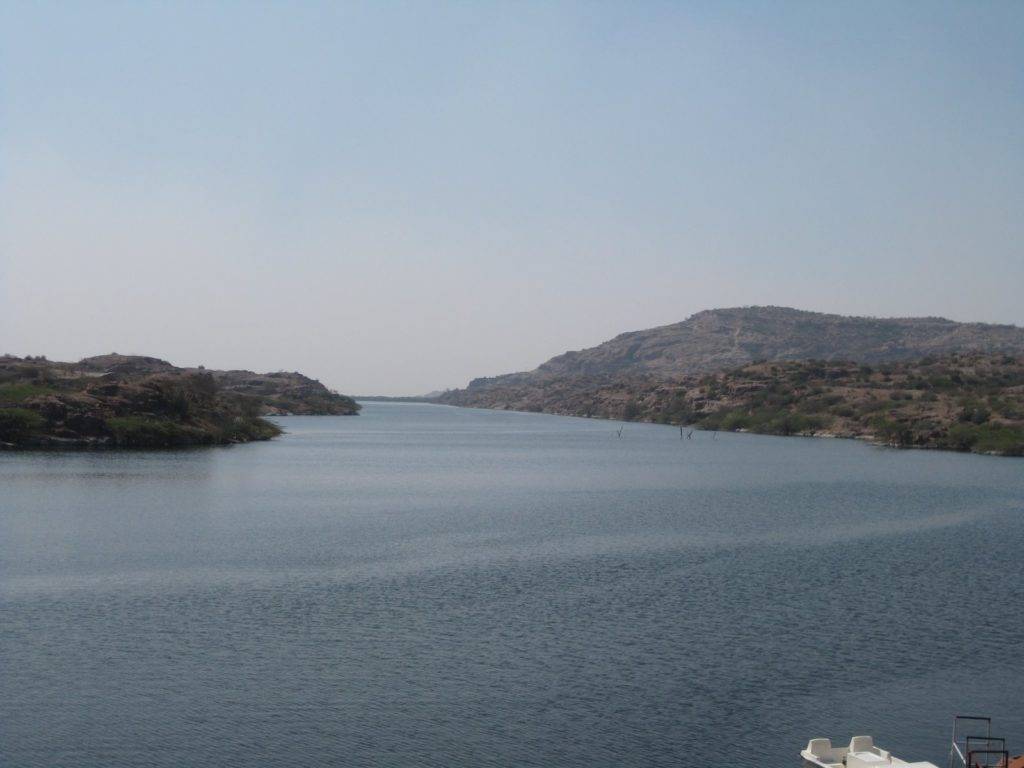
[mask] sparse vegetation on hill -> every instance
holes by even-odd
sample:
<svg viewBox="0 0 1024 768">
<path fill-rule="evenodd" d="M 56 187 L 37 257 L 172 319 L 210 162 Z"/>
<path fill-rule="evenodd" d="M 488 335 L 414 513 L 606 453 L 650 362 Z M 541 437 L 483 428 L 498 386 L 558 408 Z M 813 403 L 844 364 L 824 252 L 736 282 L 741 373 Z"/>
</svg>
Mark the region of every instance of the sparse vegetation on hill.
<svg viewBox="0 0 1024 768">
<path fill-rule="evenodd" d="M 941 318 L 882 318 L 848 317 L 777 307 L 748 307 L 702 311 L 680 323 L 624 334 L 595 347 L 557 356 L 532 371 L 474 380 L 464 389 L 445 392 L 436 399 L 447 404 L 694 425 L 709 429 L 740 430 L 776 434 L 818 434 L 870 438 L 893 445 L 930 447 L 1019 455 L 1024 427 L 1021 372 L 1024 355 L 1024 329 L 1015 326 L 956 322 Z"/>
<path fill-rule="evenodd" d="M 942 318 L 884 318 L 850 317 L 769 306 L 717 309 L 700 312 L 682 322 L 623 334 L 597 346 L 556 356 L 532 371 L 474 380 L 468 389 L 531 383 L 541 386 L 547 378 L 655 375 L 661 378 L 722 371 L 748 365 L 758 360 L 795 361 L 812 359 L 872 363 L 907 361 L 956 353 L 1005 354 L 1024 355 L 1024 327 L 975 323 L 960 323 Z"/>
<path fill-rule="evenodd" d="M 1024 456 L 1024 356 L 960 354 L 915 361 L 871 364 L 817 360 L 797 362 L 759 362 L 720 373 L 683 376 L 668 381 L 651 375 L 628 377 L 547 377 L 539 386 L 529 382 L 452 391 L 439 398 L 449 404 L 689 425 L 704 429 L 754 432 L 783 435 L 813 435 L 863 438 L 898 447 L 920 447 Z"/>
<path fill-rule="evenodd" d="M 356 415 L 361 408 L 353 398 L 331 391 L 318 381 L 297 372 L 256 373 L 245 370 L 207 370 L 203 368 L 178 368 L 164 360 L 148 357 L 112 354 L 87 358 L 73 365 L 78 370 L 112 376 L 133 376 L 162 373 L 210 373 L 221 391 L 243 395 L 257 399 L 260 403 L 260 415 Z"/>
<path fill-rule="evenodd" d="M 323 385 L 297 373 L 259 374 L 243 371 L 208 371 L 201 369 L 181 369 L 156 358 L 110 355 L 71 363 L 51 362 L 41 358 L 0 357 L 0 448 L 67 448 L 112 447 L 145 448 L 238 443 L 272 438 L 280 433 L 280 429 L 262 416 L 283 413 L 355 414 L 360 407 L 349 398 L 329 391 Z"/>
</svg>

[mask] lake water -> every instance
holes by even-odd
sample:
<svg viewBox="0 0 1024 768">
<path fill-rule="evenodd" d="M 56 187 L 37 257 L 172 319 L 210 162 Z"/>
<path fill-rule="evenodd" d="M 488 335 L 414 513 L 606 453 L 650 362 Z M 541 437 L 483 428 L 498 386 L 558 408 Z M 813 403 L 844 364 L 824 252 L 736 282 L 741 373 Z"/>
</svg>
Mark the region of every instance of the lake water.
<svg viewBox="0 0 1024 768">
<path fill-rule="evenodd" d="M 1024 750 L 1024 461 L 933 452 L 898 452 L 846 441 L 697 433 L 688 441 L 670 427 L 609 422 L 420 405 L 370 403 L 360 417 L 283 417 L 287 435 L 269 443 L 179 452 L 0 455 L 0 766 L 670 766 L 748 763 L 797 768 L 807 738 L 868 733 L 899 756 L 945 764 L 952 714 L 991 714 L 1013 750 Z"/>
</svg>

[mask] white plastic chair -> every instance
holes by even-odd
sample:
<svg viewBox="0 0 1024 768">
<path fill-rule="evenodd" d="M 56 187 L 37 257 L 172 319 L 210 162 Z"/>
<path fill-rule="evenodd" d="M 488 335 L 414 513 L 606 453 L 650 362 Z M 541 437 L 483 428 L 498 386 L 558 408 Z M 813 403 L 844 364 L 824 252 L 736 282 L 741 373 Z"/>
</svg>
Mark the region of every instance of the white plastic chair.
<svg viewBox="0 0 1024 768">
<path fill-rule="evenodd" d="M 849 752 L 878 752 L 874 749 L 873 738 L 870 736 L 856 736 L 851 739 L 849 746 Z"/>
</svg>

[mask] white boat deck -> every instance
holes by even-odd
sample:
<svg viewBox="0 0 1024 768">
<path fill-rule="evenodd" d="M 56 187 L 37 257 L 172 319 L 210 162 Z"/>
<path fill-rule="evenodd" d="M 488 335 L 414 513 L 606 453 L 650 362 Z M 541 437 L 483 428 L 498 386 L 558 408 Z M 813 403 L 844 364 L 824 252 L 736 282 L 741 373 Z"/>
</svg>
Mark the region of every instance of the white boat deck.
<svg viewBox="0 0 1024 768">
<path fill-rule="evenodd" d="M 934 764 L 925 761 L 910 762 L 894 757 L 890 752 L 874 745 L 872 736 L 854 736 L 847 747 L 833 747 L 831 741 L 825 737 L 810 740 L 806 748 L 800 752 L 806 762 L 819 768 L 888 768 L 889 766 L 903 768 L 938 768 Z"/>
</svg>

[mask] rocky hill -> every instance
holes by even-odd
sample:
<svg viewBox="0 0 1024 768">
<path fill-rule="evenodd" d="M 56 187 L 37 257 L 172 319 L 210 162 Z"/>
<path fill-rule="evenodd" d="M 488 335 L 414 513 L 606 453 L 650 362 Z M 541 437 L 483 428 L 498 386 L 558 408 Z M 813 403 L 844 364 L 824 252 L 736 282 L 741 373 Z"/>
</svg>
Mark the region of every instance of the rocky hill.
<svg viewBox="0 0 1024 768">
<path fill-rule="evenodd" d="M 606 374 L 643 371 L 666 375 L 710 372 L 745 365 L 758 360 L 842 360 L 870 363 L 913 360 L 929 355 L 971 352 L 1024 354 L 1024 327 L 975 323 L 960 323 L 942 318 L 881 318 L 851 317 L 770 306 L 721 309 L 702 311 L 679 323 L 621 335 L 594 348 L 563 354 L 540 366 L 539 371 L 556 374 Z"/>
<path fill-rule="evenodd" d="M 260 415 L 356 415 L 361 407 L 350 397 L 333 392 L 318 381 L 296 372 L 256 373 L 244 370 L 208 370 L 204 368 L 179 368 L 166 361 L 151 357 L 112 354 L 86 358 L 71 366 L 78 370 L 110 376 L 131 376 L 173 372 L 210 373 L 221 390 L 256 398 L 260 403 Z"/>
<path fill-rule="evenodd" d="M 812 420 L 797 430 L 792 420 L 773 421 L 752 414 L 760 407 L 756 396 L 745 400 L 744 391 L 729 390 L 736 400 L 713 400 L 703 406 L 700 382 L 708 375 L 733 383 L 737 376 L 752 393 L 766 387 L 776 393 L 793 384 L 781 363 L 797 363 L 797 376 L 814 375 L 821 365 L 835 364 L 840 379 L 854 381 L 859 366 L 895 366 L 893 375 L 909 375 L 918 366 L 933 364 L 959 372 L 962 357 L 981 360 L 979 371 L 1003 371 L 997 363 L 1005 358 L 1013 368 L 1024 355 L 1024 329 L 1014 326 L 956 322 L 941 318 L 872 318 L 839 316 L 778 307 L 750 307 L 703 311 L 680 323 L 623 334 L 596 347 L 557 356 L 532 371 L 474 380 L 464 389 L 448 391 L 436 400 L 455 405 L 630 419 L 659 420 L 718 428 L 718 414 L 733 406 L 751 411 L 746 419 L 736 414 L 725 427 L 773 432 L 831 430 L 837 434 L 873 437 L 885 433 L 874 414 L 869 418 L 857 408 L 863 386 L 847 387 L 829 396 L 841 398 L 843 408 L 853 408 L 856 423 L 834 413 L 826 425 Z M 959 403 L 994 395 L 1016 404 L 1021 394 L 1012 387 L 1004 394 L 998 380 L 979 382 L 971 366 L 957 374 L 967 383 L 961 388 L 933 393 L 945 404 L 939 413 L 921 406 L 910 409 L 921 417 L 912 428 L 912 444 L 951 448 L 945 435 L 966 406 Z M 665 397 L 681 397 L 690 404 L 686 408 L 666 411 Z M 1005 419 L 993 423 L 1017 429 L 1013 405 Z M 1011 452 L 980 440 L 971 449 Z M 745 381 L 767 363 L 773 375 Z M 800 401 L 798 387 L 790 395 Z M 932 402 L 929 389 L 923 402 Z"/>
<path fill-rule="evenodd" d="M 704 310 L 679 323 L 620 335 L 593 348 L 563 353 L 529 372 L 473 380 L 467 390 L 534 384 L 550 378 L 638 375 L 651 374 L 664 377 L 720 371 L 760 361 L 835 360 L 871 363 L 906 361 L 955 353 L 1024 354 L 1024 327 L 956 322 L 941 318 L 881 318 L 851 317 L 770 306 Z"/>
<path fill-rule="evenodd" d="M 849 362 L 813 361 L 758 363 L 714 374 L 691 374 L 669 379 L 650 374 L 634 376 L 549 376 L 541 382 L 522 382 L 447 393 L 441 400 L 450 404 L 682 425 L 711 430 L 746 431 L 782 435 L 808 435 L 862 438 L 897 447 L 920 447 L 1024 456 L 1024 356 L 967 354 L 872 365 Z"/>
<path fill-rule="evenodd" d="M 162 447 L 232 443 L 271 438 L 281 430 L 262 416 L 286 413 L 351 415 L 360 408 L 352 399 L 332 392 L 318 382 L 297 373 L 256 374 L 248 371 L 213 371 L 178 368 L 165 361 L 141 356 L 107 355 L 71 363 L 47 361 L 43 358 L 0 357 L 0 448 Z"/>
</svg>

